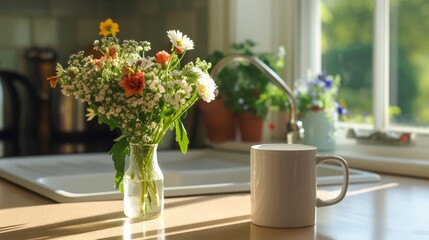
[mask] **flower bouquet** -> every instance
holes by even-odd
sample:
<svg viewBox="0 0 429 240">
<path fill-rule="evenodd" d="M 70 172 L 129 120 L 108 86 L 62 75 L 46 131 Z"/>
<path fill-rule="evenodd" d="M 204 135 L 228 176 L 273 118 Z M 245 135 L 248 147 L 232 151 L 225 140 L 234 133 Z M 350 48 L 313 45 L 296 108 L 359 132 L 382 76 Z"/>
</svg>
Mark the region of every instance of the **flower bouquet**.
<svg viewBox="0 0 429 240">
<path fill-rule="evenodd" d="M 159 51 L 153 56 L 147 56 L 148 52 L 151 48 L 149 42 L 145 41 L 125 40 L 120 42 L 116 35 L 119 30 L 118 24 L 109 19 L 100 23 L 100 30 L 101 40 L 94 40 L 94 50 L 102 52 L 102 57 L 96 59 L 91 55 L 85 56 L 83 50 L 70 56 L 67 68 L 57 64 L 56 75 L 48 78 L 52 88 L 60 84 L 62 93 L 67 96 L 72 96 L 88 104 L 88 121 L 97 116 L 100 124 L 107 124 L 111 130 L 118 129 L 121 135 L 116 139 L 109 153 L 112 157 L 116 171 L 115 187 L 124 191 L 125 214 L 130 217 L 153 217 L 162 211 L 163 196 L 162 183 L 163 177 L 159 170 L 156 157 L 156 147 L 168 129 L 175 129 L 176 138 L 182 153 L 186 153 L 189 142 L 186 131 L 181 121 L 187 110 L 199 99 L 209 102 L 215 98 L 216 85 L 208 73 L 211 64 L 199 59 L 181 66 L 181 61 L 187 50 L 194 49 L 194 42 L 178 30 L 166 31 L 172 45 L 171 51 Z M 125 158 L 130 155 L 129 169 L 125 172 Z M 127 180 L 132 181 L 136 186 L 126 186 Z"/>
</svg>

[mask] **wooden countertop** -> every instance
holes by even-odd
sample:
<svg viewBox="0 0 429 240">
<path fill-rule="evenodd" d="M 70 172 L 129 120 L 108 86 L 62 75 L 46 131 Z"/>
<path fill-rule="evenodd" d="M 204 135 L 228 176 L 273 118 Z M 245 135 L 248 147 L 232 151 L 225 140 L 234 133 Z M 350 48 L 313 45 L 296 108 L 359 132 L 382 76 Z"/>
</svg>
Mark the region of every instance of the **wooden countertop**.
<svg viewBox="0 0 429 240">
<path fill-rule="evenodd" d="M 165 202 L 165 211 L 162 217 L 153 220 L 129 222 L 123 214 L 122 201 L 110 201 L 58 204 L 4 180 L 0 180 L 0 240 L 41 239 L 101 239 L 105 240 L 126 239 L 250 239 L 374 239 L 429 239 L 429 180 L 382 175 L 382 181 L 375 183 L 350 185 L 347 197 L 339 204 L 318 209 L 317 225 L 313 227 L 294 229 L 278 229 L 259 227 L 250 223 L 250 198 L 249 193 L 225 194 L 173 198 L 167 198 Z M 338 186 L 321 187 L 317 194 L 323 198 L 336 194 Z"/>
</svg>

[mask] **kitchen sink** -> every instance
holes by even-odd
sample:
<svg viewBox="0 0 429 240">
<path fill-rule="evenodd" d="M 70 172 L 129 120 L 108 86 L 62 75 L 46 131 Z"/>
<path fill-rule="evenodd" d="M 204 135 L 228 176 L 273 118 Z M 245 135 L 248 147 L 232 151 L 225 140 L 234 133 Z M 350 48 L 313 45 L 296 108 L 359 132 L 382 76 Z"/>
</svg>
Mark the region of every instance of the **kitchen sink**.
<svg viewBox="0 0 429 240">
<path fill-rule="evenodd" d="M 71 202 L 122 199 L 122 194 L 113 188 L 115 175 L 112 161 L 109 155 L 105 153 L 90 153 L 88 154 L 58 155 L 3 158 L 0 162 L 0 176 L 19 185 L 59 202 Z M 165 197 L 237 192 L 248 192 L 250 188 L 250 180 L 249 153 L 224 151 L 208 149 L 201 150 L 191 150 L 185 155 L 175 150 L 158 151 L 158 160 L 165 177 Z M 318 167 L 318 185 L 342 184 L 342 169 L 337 165 L 324 164 Z M 379 181 L 379 175 L 350 168 L 350 183 L 357 183 L 375 181 Z"/>
</svg>

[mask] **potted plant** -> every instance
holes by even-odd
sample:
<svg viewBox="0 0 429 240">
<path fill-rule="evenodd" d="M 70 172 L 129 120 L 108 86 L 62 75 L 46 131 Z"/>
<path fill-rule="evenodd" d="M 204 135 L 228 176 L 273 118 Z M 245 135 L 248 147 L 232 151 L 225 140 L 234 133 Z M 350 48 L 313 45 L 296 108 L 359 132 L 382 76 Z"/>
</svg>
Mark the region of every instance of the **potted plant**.
<svg viewBox="0 0 429 240">
<path fill-rule="evenodd" d="M 215 79 L 219 91 L 218 98 L 223 105 L 229 113 L 229 123 L 233 126 L 227 127 L 233 131 L 238 128 L 242 141 L 247 141 L 256 142 L 261 140 L 262 134 L 263 121 L 269 110 L 285 110 L 287 107 L 287 99 L 284 93 L 277 87 L 271 84 L 269 78 L 256 67 L 246 63 L 239 63 L 224 68 L 219 74 L 217 79 Z M 284 67 L 284 48 L 279 48 L 278 54 L 268 53 L 257 54 L 252 50 L 257 44 L 249 39 L 241 43 L 235 43 L 231 45 L 233 52 L 257 57 L 274 70 L 277 71 Z M 227 55 L 219 51 L 216 51 L 209 56 L 207 60 L 213 63 L 213 66 Z"/>
<path fill-rule="evenodd" d="M 336 100 L 340 84 L 340 75 L 332 76 L 323 72 L 319 74 L 311 76 L 303 80 L 297 81 L 294 94 L 296 100 L 299 117 L 303 124 L 304 134 L 303 143 L 316 146 L 321 151 L 331 151 L 335 149 L 335 143 L 334 134 L 338 117 L 347 113 L 347 111 L 340 106 Z"/>
</svg>

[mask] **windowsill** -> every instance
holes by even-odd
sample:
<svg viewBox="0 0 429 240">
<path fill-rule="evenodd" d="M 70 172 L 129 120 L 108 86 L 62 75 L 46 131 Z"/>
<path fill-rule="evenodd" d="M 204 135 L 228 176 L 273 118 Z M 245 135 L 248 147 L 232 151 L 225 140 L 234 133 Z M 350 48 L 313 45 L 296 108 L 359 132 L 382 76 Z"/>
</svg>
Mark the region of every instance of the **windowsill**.
<svg viewBox="0 0 429 240">
<path fill-rule="evenodd" d="M 407 147 L 397 146 L 383 146 L 359 144 L 354 143 L 352 144 L 338 144 L 335 153 L 345 158 L 351 167 L 375 172 L 396 174 L 417 177 L 429 177 L 429 159 L 422 158 L 427 150 L 420 147 L 412 146 Z"/>
<path fill-rule="evenodd" d="M 351 168 L 360 169 L 373 172 L 385 173 L 402 175 L 416 177 L 429 177 L 429 154 L 428 147 L 422 146 L 415 144 L 408 146 L 373 145 L 357 143 L 352 139 L 343 138 L 337 138 L 336 152 L 333 153 L 345 158 Z M 209 143 L 207 144 L 215 149 L 244 152 L 249 152 L 250 147 L 257 143 L 231 142 L 226 142 L 217 144 Z M 344 136 L 343 134 L 339 134 L 339 136 Z M 319 154 L 324 154 L 323 152 Z"/>
<path fill-rule="evenodd" d="M 422 138 L 428 138 L 424 135 L 417 136 L 410 145 L 386 145 L 380 144 L 358 143 L 353 139 L 345 138 L 345 128 L 340 128 L 337 134 L 336 145 L 336 149 L 335 153 L 345 158 L 351 167 L 375 172 L 395 174 L 418 177 L 429 177 L 429 147 L 424 145 L 428 143 Z"/>
</svg>

